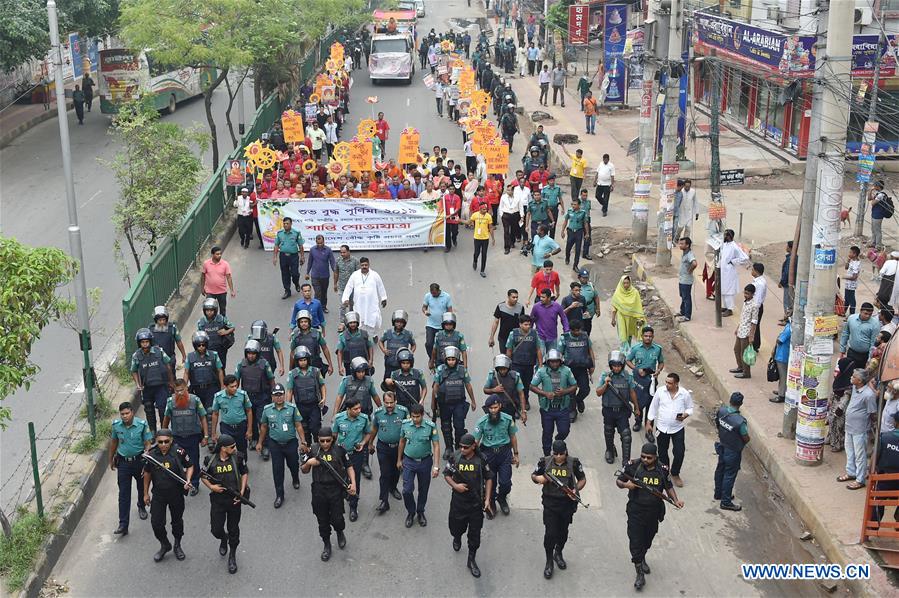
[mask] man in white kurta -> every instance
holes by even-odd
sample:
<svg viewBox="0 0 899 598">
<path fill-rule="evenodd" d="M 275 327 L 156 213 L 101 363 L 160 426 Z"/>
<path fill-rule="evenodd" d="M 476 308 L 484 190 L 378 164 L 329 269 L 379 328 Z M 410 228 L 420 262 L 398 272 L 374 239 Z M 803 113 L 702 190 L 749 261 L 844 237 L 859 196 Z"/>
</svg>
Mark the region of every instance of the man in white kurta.
<svg viewBox="0 0 899 598">
<path fill-rule="evenodd" d="M 732 315 L 735 303 L 734 298 L 739 289 L 739 275 L 735 266 L 745 263 L 749 258 L 734 241 L 734 231 L 728 228 L 724 233 L 724 240 L 719 253 L 721 277 L 722 312 L 727 316 Z"/>
<path fill-rule="evenodd" d="M 685 237 L 691 237 L 693 221 L 698 213 L 698 203 L 696 197 L 696 190 L 692 188 L 692 184 L 690 179 L 685 179 L 680 192 L 680 198 L 675 216 L 675 229 L 678 233 L 678 238 Z"/>
<path fill-rule="evenodd" d="M 360 268 L 351 275 L 347 283 L 342 296 L 343 305 L 348 305 L 351 296 L 353 300 L 353 308 L 361 317 L 360 327 L 373 337 L 377 337 L 382 329 L 381 309 L 387 305 L 387 296 L 386 289 L 378 273 L 370 269 L 368 258 L 360 258 Z"/>
</svg>

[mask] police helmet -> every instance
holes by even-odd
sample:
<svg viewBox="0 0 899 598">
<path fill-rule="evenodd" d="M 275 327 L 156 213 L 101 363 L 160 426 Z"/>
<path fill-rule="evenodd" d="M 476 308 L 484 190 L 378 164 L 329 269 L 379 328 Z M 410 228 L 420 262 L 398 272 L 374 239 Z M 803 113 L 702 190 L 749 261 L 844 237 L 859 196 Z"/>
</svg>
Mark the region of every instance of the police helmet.
<svg viewBox="0 0 899 598">
<path fill-rule="evenodd" d="M 219 309 L 219 304 L 217 299 L 213 298 L 208 298 L 204 300 L 202 307 L 203 311 L 209 310 L 213 310 L 217 313 Z"/>
<path fill-rule="evenodd" d="M 209 345 L 209 338 L 208 334 L 204 331 L 198 331 L 192 334 L 191 340 L 192 344 L 195 349 L 201 344 Z"/>
<path fill-rule="evenodd" d="M 506 105 L 506 110 L 508 113 L 512 113 L 516 107 L 517 106 L 513 103 L 510 103 Z"/>
<path fill-rule="evenodd" d="M 360 317 L 358 313 L 354 311 L 348 311 L 345 315 L 345 320 L 347 324 L 354 323 L 360 324 Z"/>
<path fill-rule="evenodd" d="M 149 328 L 140 328 L 136 333 L 135 338 L 137 343 L 140 344 L 141 341 L 146 340 L 153 342 L 153 335 Z"/>
<path fill-rule="evenodd" d="M 366 359 L 362 357 L 356 357 L 351 360 L 350 365 L 353 372 L 365 371 L 367 372 L 369 368 L 369 365 Z"/>
<path fill-rule="evenodd" d="M 529 150 L 530 153 L 539 153 L 540 149 L 536 146 L 531 146 Z"/>
<path fill-rule="evenodd" d="M 163 304 L 154 308 L 153 318 L 154 322 L 163 317 L 167 319 L 169 318 L 169 312 Z"/>
<path fill-rule="evenodd" d="M 608 363 L 610 367 L 615 366 L 621 366 L 625 365 L 625 360 L 624 356 L 620 350 L 614 350 L 609 353 L 608 359 Z"/>
<path fill-rule="evenodd" d="M 503 354 L 499 354 L 494 357 L 494 368 L 511 368 L 511 359 L 507 355 Z"/>
<path fill-rule="evenodd" d="M 301 345 L 296 347 L 294 351 L 294 360 L 307 359 L 311 359 L 311 351 L 305 346 Z"/>
<path fill-rule="evenodd" d="M 244 354 L 251 353 L 255 353 L 258 355 L 261 349 L 260 344 L 257 340 L 248 340 L 244 348 Z"/>
<path fill-rule="evenodd" d="M 266 339 L 268 334 L 267 323 L 263 320 L 255 320 L 251 325 L 251 331 L 250 336 L 253 340 L 262 341 Z"/>
<path fill-rule="evenodd" d="M 408 322 L 408 313 L 404 310 L 399 309 L 393 312 L 391 319 L 391 322 L 394 323 L 398 320 L 401 320 L 406 323 Z"/>
<path fill-rule="evenodd" d="M 450 323 L 456 326 L 457 320 L 456 315 L 451 312 L 447 312 L 442 315 L 442 320 L 441 327 L 443 324 Z"/>
<path fill-rule="evenodd" d="M 550 349 L 547 353 L 545 357 L 545 362 L 555 361 L 564 362 L 561 352 L 556 349 Z"/>
<path fill-rule="evenodd" d="M 285 388 L 281 383 L 277 383 L 273 386 L 271 394 L 274 395 L 284 395 L 286 392 Z"/>
<path fill-rule="evenodd" d="M 396 356 L 397 362 L 410 361 L 414 366 L 414 356 L 411 350 L 405 347 L 397 350 Z"/>
<path fill-rule="evenodd" d="M 458 359 L 460 356 L 460 352 L 458 348 L 454 346 L 449 346 L 444 349 L 444 359 L 454 358 Z"/>
</svg>

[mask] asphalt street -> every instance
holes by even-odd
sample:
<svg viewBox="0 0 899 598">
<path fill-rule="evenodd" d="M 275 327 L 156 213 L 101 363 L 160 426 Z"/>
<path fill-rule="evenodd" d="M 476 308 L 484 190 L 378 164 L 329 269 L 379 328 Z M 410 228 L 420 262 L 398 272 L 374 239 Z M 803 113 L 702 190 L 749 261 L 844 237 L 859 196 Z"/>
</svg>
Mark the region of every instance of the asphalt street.
<svg viewBox="0 0 899 598">
<path fill-rule="evenodd" d="M 115 476 L 108 473 L 52 575 L 76 596 L 129 596 L 149 593 L 180 596 L 397 595 L 456 596 L 583 596 L 632 594 L 633 575 L 625 531 L 625 493 L 614 485 L 615 466 L 602 460 L 600 409 L 595 395 L 569 437 L 569 452 L 583 460 L 588 481 L 582 497 L 591 506 L 576 513 L 566 553 L 569 568 L 544 581 L 540 489 L 530 482 L 530 473 L 541 454 L 539 414 L 534 406 L 529 425 L 519 432 L 522 463 L 514 472 L 510 515 L 486 521 L 478 559 L 483 575 L 476 581 L 465 568 L 465 552 L 453 553 L 447 522 L 450 489 L 440 477 L 432 482 L 428 507 L 429 527 L 405 529 L 403 505 L 391 499 L 392 509 L 381 517 L 375 512 L 378 468 L 373 458 L 374 480 L 362 481 L 359 521 L 348 524 L 348 546 L 325 564 L 319 560 L 321 545 L 311 507 L 308 475 L 297 492 L 288 487 L 284 507 L 274 510 L 270 467 L 255 452 L 249 455 L 251 487 L 258 509 L 244 508 L 237 575 L 229 575 L 209 530 L 209 507 L 205 489 L 189 502 L 186 514 L 185 561 L 176 562 L 170 554 L 160 565 L 151 560 L 158 546 L 148 525 L 132 510 L 131 533 L 125 538 L 111 535 L 117 521 Z M 745 507 L 742 513 L 723 513 L 712 499 L 713 429 L 698 411 L 688 422 L 685 487 L 677 491 L 687 506 L 681 511 L 669 510 L 647 559 L 652 567 L 644 595 L 745 596 L 767 594 L 817 595 L 814 584 L 746 583 L 739 575 L 740 562 L 811 562 L 788 525 L 769 501 L 768 488 L 749 467 L 738 478 L 737 494 Z M 470 268 L 471 234 L 463 230 L 457 251 L 420 250 L 368 252 L 373 268 L 383 277 L 389 296 L 385 322 L 394 308 L 410 312 L 409 328 L 417 335 L 417 365 L 424 365 L 424 320 L 419 307 L 430 282 L 437 282 L 454 297 L 460 329 L 468 340 L 472 379 L 479 404 L 484 400 L 481 388 L 494 356 L 487 342 L 494 307 L 512 287 L 527 291 L 529 263 L 515 252 L 505 257 L 495 245 L 490 248 L 486 280 Z M 350 129 L 370 112 L 363 98 L 376 94 L 394 133 L 387 154 L 395 154 L 397 133 L 407 124 L 421 129 L 423 147 L 438 143 L 456 151 L 462 146 L 458 128 L 447 120 L 437 118 L 432 97 L 417 73 L 413 85 L 372 86 L 363 71 L 355 71 Z M 292 301 L 280 300 L 280 278 L 267 253 L 230 242 L 224 253 L 234 272 L 238 297 L 229 301 L 228 316 L 238 326 L 237 339 L 245 339 L 252 321 L 261 317 L 286 332 Z M 464 14 L 464 2 L 427 2 L 429 13 L 419 30 L 445 29 L 448 18 Z M 605 317 L 596 323 L 592 337 L 600 365 L 615 339 Z M 603 307 L 618 273 L 599 270 Z M 336 374 L 327 379 L 329 402 L 333 405 L 339 379 Z M 333 322 L 327 326 L 327 342 L 334 347 L 337 333 Z M 232 368 L 240 352 L 235 346 L 228 358 Z M 563 286 L 569 282 L 570 272 L 563 273 Z M 469 429 L 477 414 L 468 414 Z M 200 316 L 196 305 L 191 322 Z"/>
<path fill-rule="evenodd" d="M 87 286 L 102 288 L 102 299 L 92 324 L 95 367 L 103 372 L 122 345 L 121 328 L 122 323 L 121 300 L 128 288 L 122 277 L 113 254 L 114 228 L 110 217 L 119 192 L 113 173 L 102 163 L 113 159 L 120 146 L 109 132 L 110 117 L 99 112 L 99 104 L 95 101 L 93 112 L 86 113 L 85 124 L 79 127 L 74 112 L 68 112 L 73 174 L 82 236 Z M 7 430 L 0 433 L 0 451 L 2 455 L 0 505 L 6 507 L 21 501 L 31 489 L 31 474 L 28 462 L 27 422 L 34 421 L 39 437 L 37 445 L 42 464 L 51 459 L 55 450 L 68 440 L 66 434 L 83 398 L 82 359 L 76 333 L 57 322 L 44 329 L 41 339 L 33 345 L 31 359 L 42 368 L 28 391 L 23 389 L 3 401 L 12 410 L 13 420 Z M 68 252 L 68 220 L 57 119 L 50 119 L 30 130 L 0 151 L 0 233 L 31 245 L 60 247 Z M 163 120 L 189 126 L 207 127 L 202 97 L 198 97 L 179 104 L 175 114 L 161 116 Z M 224 117 L 228 97 L 223 88 L 214 94 L 213 109 L 219 133 L 219 148 L 223 155 L 232 149 Z M 244 84 L 248 122 L 253 113 L 252 83 Z M 209 149 L 203 155 L 203 167 L 209 169 Z M 237 128 L 237 109 L 231 111 Z M 74 290 L 62 289 L 63 295 Z"/>
</svg>

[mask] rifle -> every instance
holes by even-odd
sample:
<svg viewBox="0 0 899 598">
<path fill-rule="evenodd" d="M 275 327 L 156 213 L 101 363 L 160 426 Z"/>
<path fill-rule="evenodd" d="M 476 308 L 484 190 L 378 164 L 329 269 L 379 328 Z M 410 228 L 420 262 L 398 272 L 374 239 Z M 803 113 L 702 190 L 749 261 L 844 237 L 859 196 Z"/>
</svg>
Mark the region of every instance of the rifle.
<svg viewBox="0 0 899 598">
<path fill-rule="evenodd" d="M 450 473 L 451 477 L 458 483 L 463 483 L 467 484 L 467 482 L 456 480 L 456 475 L 458 474 L 458 470 L 455 465 L 452 458 L 446 461 L 445 469 Z M 485 490 L 483 477 L 480 479 L 482 487 L 475 491 L 475 489 L 469 487 L 469 491 L 475 492 L 478 498 L 479 502 L 483 502 L 482 492 Z M 488 505 L 483 508 L 483 512 L 488 512 L 492 515 L 493 514 Z M 480 457 L 480 453 L 476 451 L 476 454 Z"/>
<path fill-rule="evenodd" d="M 164 471 L 171 477 L 178 481 L 183 485 L 187 485 L 193 488 L 192 484 L 187 480 L 183 478 L 170 469 L 165 467 L 165 465 L 153 457 L 149 453 L 145 453 L 141 455 L 144 460 L 154 465 L 158 468 Z M 185 494 L 189 491 L 185 488 L 184 492 Z"/>
<path fill-rule="evenodd" d="M 617 470 L 614 475 L 617 477 L 625 477 L 626 480 L 632 482 L 639 488 L 648 492 L 652 495 L 664 501 L 669 503 L 677 509 L 682 508 L 669 496 L 659 491 L 636 479 L 622 470 Z"/>
<path fill-rule="evenodd" d="M 341 484 L 346 491 L 349 491 L 351 484 L 341 476 L 331 464 L 330 462 L 322 458 L 321 457 L 321 449 L 320 447 L 317 454 L 312 456 L 317 459 L 319 463 L 325 465 L 325 466 L 336 480 Z"/>
<path fill-rule="evenodd" d="M 544 476 L 551 481 L 569 498 L 576 501 L 586 509 L 589 508 L 589 504 L 584 503 L 576 491 L 564 483 L 556 476 L 551 473 L 548 469 L 544 468 Z"/>
<path fill-rule="evenodd" d="M 211 456 L 207 455 L 204 459 L 204 464 L 206 468 L 201 468 L 200 473 L 201 477 L 211 482 L 224 488 L 224 493 L 243 504 L 255 509 L 256 505 L 247 496 L 229 488 L 218 478 L 211 474 L 208 469 Z"/>
</svg>

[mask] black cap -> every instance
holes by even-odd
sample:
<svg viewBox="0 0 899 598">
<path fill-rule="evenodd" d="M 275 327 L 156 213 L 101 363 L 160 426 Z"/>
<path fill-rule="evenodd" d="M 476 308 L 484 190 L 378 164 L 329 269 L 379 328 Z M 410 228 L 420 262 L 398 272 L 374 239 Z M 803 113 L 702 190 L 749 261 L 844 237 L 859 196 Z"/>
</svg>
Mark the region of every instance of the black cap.
<svg viewBox="0 0 899 598">
<path fill-rule="evenodd" d="M 466 447 L 471 446 L 475 444 L 475 439 L 473 435 L 469 433 L 465 433 L 461 438 L 459 442 L 460 446 L 464 446 Z"/>
<path fill-rule="evenodd" d="M 227 434 L 223 434 L 219 436 L 217 444 L 217 448 L 231 446 L 236 444 L 235 439 L 231 435 Z"/>
<path fill-rule="evenodd" d="M 744 395 L 739 392 L 734 392 L 730 397 L 730 403 L 737 406 L 742 405 L 744 400 Z"/>
<path fill-rule="evenodd" d="M 333 436 L 333 432 L 331 428 L 328 426 L 322 426 L 319 431 L 318 433 L 318 437 L 329 437 Z"/>
<path fill-rule="evenodd" d="M 567 453 L 567 443 L 563 440 L 555 440 L 552 444 L 552 453 L 557 454 L 563 454 Z"/>
<path fill-rule="evenodd" d="M 657 455 L 658 453 L 656 444 L 646 442 L 641 448 L 641 453 L 651 455 Z"/>
<path fill-rule="evenodd" d="M 271 394 L 274 395 L 282 395 L 286 393 L 285 387 L 280 383 L 277 383 L 273 386 Z"/>
<path fill-rule="evenodd" d="M 493 394 L 488 397 L 484 403 L 485 407 L 489 407 L 494 404 L 502 404 L 503 398 L 497 394 Z"/>
</svg>

